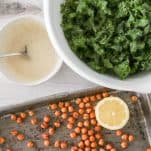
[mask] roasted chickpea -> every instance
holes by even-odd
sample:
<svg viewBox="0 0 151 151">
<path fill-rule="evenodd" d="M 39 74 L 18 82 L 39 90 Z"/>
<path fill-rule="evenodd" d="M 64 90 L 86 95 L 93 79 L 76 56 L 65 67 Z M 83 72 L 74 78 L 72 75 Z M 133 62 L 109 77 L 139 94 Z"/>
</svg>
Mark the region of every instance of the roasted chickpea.
<svg viewBox="0 0 151 151">
<path fill-rule="evenodd" d="M 130 134 L 128 137 L 129 142 L 133 142 L 135 138 L 134 135 Z"/>
<path fill-rule="evenodd" d="M 59 102 L 58 105 L 59 109 L 60 108 L 64 107 L 64 102 Z"/>
<path fill-rule="evenodd" d="M 94 136 L 90 136 L 89 139 L 92 143 L 93 142 L 95 141 L 95 137 Z"/>
<path fill-rule="evenodd" d="M 108 97 L 109 96 L 108 92 L 103 92 L 102 94 L 103 98 Z"/>
<path fill-rule="evenodd" d="M 82 149 L 84 148 L 84 143 L 85 142 L 81 141 L 78 143 L 78 147 Z"/>
<path fill-rule="evenodd" d="M 82 122 L 78 122 L 77 126 L 81 128 L 83 127 L 83 123 Z"/>
<path fill-rule="evenodd" d="M 134 95 L 130 97 L 132 98 L 131 99 L 133 103 L 139 102 L 138 101 L 138 96 Z"/>
<path fill-rule="evenodd" d="M 29 148 L 33 148 L 34 147 L 34 143 L 32 141 L 28 141 L 30 142 L 27 142 L 27 147 Z"/>
<path fill-rule="evenodd" d="M 5 139 L 5 138 L 0 136 L 0 145 L 4 144 L 6 140 Z"/>
<path fill-rule="evenodd" d="M 73 124 L 68 123 L 67 126 L 68 129 L 72 129 L 73 128 Z"/>
<path fill-rule="evenodd" d="M 101 94 L 97 94 L 96 97 L 97 100 L 101 100 L 102 99 L 102 95 Z"/>
<path fill-rule="evenodd" d="M 91 96 L 90 99 L 90 101 L 95 102 L 96 101 L 96 97 L 95 96 Z"/>
<path fill-rule="evenodd" d="M 53 135 L 55 132 L 54 128 L 49 128 L 48 133 L 49 131 L 49 135 Z"/>
<path fill-rule="evenodd" d="M 65 102 L 65 107 L 68 107 L 72 104 L 70 102 Z"/>
<path fill-rule="evenodd" d="M 128 139 L 128 135 L 127 134 L 123 134 L 121 137 L 121 139 L 127 141 Z"/>
<path fill-rule="evenodd" d="M 126 141 L 122 141 L 121 144 L 121 148 L 126 149 L 128 147 L 128 143 Z"/>
<path fill-rule="evenodd" d="M 72 132 L 71 131 L 70 136 L 72 139 L 77 137 L 76 133 L 75 132 Z"/>
<path fill-rule="evenodd" d="M 24 135 L 20 133 L 20 134 L 17 135 L 17 138 L 19 141 L 23 141 L 25 139 Z"/>
<path fill-rule="evenodd" d="M 87 108 L 91 107 L 91 103 L 86 103 L 85 106 Z"/>
<path fill-rule="evenodd" d="M 78 127 L 77 127 L 74 129 L 75 133 L 79 134 L 81 131 L 82 130 Z"/>
<path fill-rule="evenodd" d="M 59 142 L 61 141 L 55 141 L 54 146 L 56 148 L 60 148 L 61 143 Z"/>
<path fill-rule="evenodd" d="M 95 112 L 94 111 L 90 113 L 90 117 L 91 119 L 95 118 Z"/>
<path fill-rule="evenodd" d="M 92 112 L 92 108 L 90 107 L 86 109 L 86 113 L 90 114 Z"/>
<path fill-rule="evenodd" d="M 117 136 L 121 136 L 123 134 L 122 130 L 117 130 L 116 133 Z"/>
<path fill-rule="evenodd" d="M 85 127 L 89 127 L 90 124 L 88 120 L 85 120 L 83 123 L 83 124 Z"/>
<path fill-rule="evenodd" d="M 90 147 L 85 147 L 85 151 L 92 151 Z"/>
<path fill-rule="evenodd" d="M 100 147 L 101 146 L 104 146 L 105 144 L 105 143 L 104 139 L 100 139 L 98 143 Z"/>
<path fill-rule="evenodd" d="M 68 117 L 67 113 L 64 113 L 61 115 L 62 119 L 67 119 Z"/>
<path fill-rule="evenodd" d="M 85 146 L 90 147 L 90 141 L 88 139 L 84 141 Z"/>
<path fill-rule="evenodd" d="M 61 113 L 60 111 L 55 111 L 55 116 L 58 117 L 62 114 Z"/>
<path fill-rule="evenodd" d="M 64 113 L 68 112 L 67 111 L 67 109 L 68 108 L 65 107 L 61 108 L 61 112 Z"/>
<path fill-rule="evenodd" d="M 73 112 L 74 110 L 75 109 L 71 106 L 68 107 L 68 112 Z"/>
<path fill-rule="evenodd" d="M 94 130 L 90 129 L 89 131 L 88 129 L 88 135 L 90 136 L 94 135 Z"/>
<path fill-rule="evenodd" d="M 69 123 L 74 124 L 75 120 L 73 117 L 69 117 L 68 120 Z"/>
<path fill-rule="evenodd" d="M 83 109 L 85 106 L 84 102 L 82 102 L 79 104 L 79 108 Z"/>
<path fill-rule="evenodd" d="M 82 134 L 86 134 L 88 132 L 87 128 L 82 128 L 81 131 Z"/>
<path fill-rule="evenodd" d="M 98 133 L 96 133 L 95 136 L 96 139 L 98 140 L 102 138 L 102 135 Z"/>
<path fill-rule="evenodd" d="M 84 141 L 88 139 L 88 135 L 84 134 L 82 134 L 81 137 L 82 140 Z"/>
<path fill-rule="evenodd" d="M 48 140 L 49 138 L 49 134 L 48 133 L 44 133 L 43 132 L 42 137 L 44 140 Z"/>
<path fill-rule="evenodd" d="M 44 144 L 45 147 L 49 147 L 50 145 L 50 140 L 44 140 L 43 144 Z"/>
<path fill-rule="evenodd" d="M 19 124 L 23 122 L 23 119 L 21 117 L 17 117 L 16 122 Z"/>
<path fill-rule="evenodd" d="M 145 150 L 147 151 L 151 151 L 151 147 L 149 147 Z"/>
<path fill-rule="evenodd" d="M 91 119 L 90 123 L 92 124 L 90 125 L 96 125 L 97 123 L 98 122 L 94 119 Z"/>
<path fill-rule="evenodd" d="M 96 148 L 97 147 L 97 143 L 95 142 L 91 142 L 91 146 L 92 148 Z"/>
<path fill-rule="evenodd" d="M 44 122 L 42 122 L 40 126 L 41 126 L 42 129 L 44 129 L 48 128 L 49 124 L 48 126 L 48 123 Z"/>
<path fill-rule="evenodd" d="M 106 146 L 106 150 L 110 150 L 114 147 L 110 144 L 107 144 Z"/>
<path fill-rule="evenodd" d="M 107 151 L 103 148 L 99 148 L 101 149 L 98 151 Z"/>
<path fill-rule="evenodd" d="M 31 110 L 28 111 L 29 116 L 34 116 L 35 114 L 35 112 Z"/>
<path fill-rule="evenodd" d="M 60 146 L 62 149 L 66 149 L 67 147 L 67 143 L 65 142 L 61 142 Z"/>
<path fill-rule="evenodd" d="M 78 111 L 80 115 L 84 114 L 85 110 L 83 109 L 79 109 Z"/>
<path fill-rule="evenodd" d="M 58 105 L 57 107 L 57 104 L 52 104 L 49 106 L 51 110 L 53 110 L 57 109 Z"/>
<path fill-rule="evenodd" d="M 71 149 L 71 151 L 78 151 L 78 147 L 76 146 L 72 146 Z"/>
<path fill-rule="evenodd" d="M 96 132 L 100 132 L 101 130 L 101 126 L 97 125 L 97 127 L 96 125 L 94 129 Z"/>
<path fill-rule="evenodd" d="M 73 112 L 73 116 L 76 120 L 79 116 L 79 113 L 77 112 Z"/>
<path fill-rule="evenodd" d="M 83 113 L 83 118 L 84 120 L 88 120 L 89 118 L 89 114 L 85 113 L 84 115 Z"/>
<path fill-rule="evenodd" d="M 87 96 L 83 98 L 83 102 L 85 103 L 89 102 L 89 96 L 88 98 Z"/>
<path fill-rule="evenodd" d="M 77 106 L 78 105 L 83 101 L 79 98 L 77 98 L 75 102 L 76 102 Z"/>
<path fill-rule="evenodd" d="M 20 115 L 21 118 L 24 119 L 28 116 L 27 115 L 25 112 L 21 112 Z"/>
<path fill-rule="evenodd" d="M 10 148 L 8 148 L 4 151 L 14 151 Z"/>
<path fill-rule="evenodd" d="M 34 125 L 36 125 L 38 123 L 38 119 L 36 118 L 32 118 L 31 120 L 31 124 Z"/>
<path fill-rule="evenodd" d="M 54 126 L 57 128 L 58 128 L 62 125 L 61 124 L 59 121 L 55 121 L 57 122 L 54 122 Z"/>
<path fill-rule="evenodd" d="M 113 148 L 109 151 L 118 151 L 114 148 Z"/>
<path fill-rule="evenodd" d="M 13 136 L 17 136 L 18 132 L 17 130 L 13 130 L 9 133 Z"/>
<path fill-rule="evenodd" d="M 49 123 L 51 119 L 49 115 L 45 115 L 43 119 L 44 122 Z"/>
<path fill-rule="evenodd" d="M 11 120 L 16 121 L 17 117 L 15 114 L 11 114 L 11 118 L 10 116 Z"/>
</svg>

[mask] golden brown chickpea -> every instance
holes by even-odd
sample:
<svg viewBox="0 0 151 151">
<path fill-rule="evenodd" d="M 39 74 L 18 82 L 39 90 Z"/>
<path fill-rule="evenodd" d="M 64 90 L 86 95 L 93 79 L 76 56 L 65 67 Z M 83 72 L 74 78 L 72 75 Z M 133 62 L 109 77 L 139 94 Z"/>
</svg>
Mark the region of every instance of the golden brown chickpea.
<svg viewBox="0 0 151 151">
<path fill-rule="evenodd" d="M 88 135 L 90 136 L 94 135 L 94 130 L 90 129 L 89 131 L 88 129 Z"/>
<path fill-rule="evenodd" d="M 95 96 L 91 96 L 90 99 L 91 102 L 95 102 L 96 101 L 96 97 Z"/>
<path fill-rule="evenodd" d="M 68 123 L 67 126 L 68 129 L 72 129 L 73 128 L 73 124 Z"/>
<path fill-rule="evenodd" d="M 65 102 L 65 107 L 68 107 L 72 104 L 70 102 Z"/>
<path fill-rule="evenodd" d="M 95 142 L 91 142 L 91 148 L 96 148 L 97 147 L 97 143 Z"/>
<path fill-rule="evenodd" d="M 43 119 L 44 122 L 49 123 L 51 119 L 49 115 L 45 115 Z"/>
<path fill-rule="evenodd" d="M 57 128 L 58 128 L 62 125 L 61 124 L 59 121 L 55 121 L 57 122 L 54 122 L 54 126 Z"/>
<path fill-rule="evenodd" d="M 58 117 L 62 114 L 61 113 L 60 111 L 55 111 L 55 116 Z"/>
<path fill-rule="evenodd" d="M 76 120 L 79 116 L 79 113 L 77 112 L 73 112 L 73 116 Z"/>
<path fill-rule="evenodd" d="M 78 134 L 80 134 L 81 130 L 79 127 L 77 127 L 73 130 Z"/>
<path fill-rule="evenodd" d="M 90 147 L 90 141 L 88 139 L 84 141 L 85 146 Z"/>
<path fill-rule="evenodd" d="M 135 138 L 134 135 L 130 134 L 128 137 L 129 142 L 133 142 Z"/>
<path fill-rule="evenodd" d="M 27 142 L 27 147 L 29 148 L 33 148 L 34 147 L 34 143 L 32 141 L 28 141 L 30 142 Z"/>
<path fill-rule="evenodd" d="M 90 124 L 88 120 L 85 120 L 83 123 L 83 124 L 85 127 L 89 127 Z"/>
<path fill-rule="evenodd" d="M 103 92 L 102 94 L 103 98 L 108 97 L 109 97 L 109 96 L 108 92 Z"/>
<path fill-rule="evenodd" d="M 85 147 L 85 151 L 91 151 L 91 148 L 89 147 Z"/>
<path fill-rule="evenodd" d="M 91 107 L 91 103 L 86 103 L 85 106 L 87 108 Z"/>
<path fill-rule="evenodd" d="M 83 127 L 83 123 L 82 122 L 78 122 L 77 126 L 81 128 Z"/>
<path fill-rule="evenodd" d="M 151 151 L 151 147 L 149 147 L 145 150 L 147 151 Z"/>
<path fill-rule="evenodd" d="M 90 120 L 91 125 L 95 125 L 93 126 L 97 125 L 97 121 L 95 119 L 91 119 L 91 122 Z"/>
<path fill-rule="evenodd" d="M 64 113 L 61 115 L 62 119 L 67 119 L 68 117 L 67 113 Z"/>
<path fill-rule="evenodd" d="M 74 108 L 71 106 L 68 107 L 68 112 L 74 112 Z"/>
<path fill-rule="evenodd" d="M 67 109 L 68 108 L 65 107 L 61 108 L 61 112 L 64 113 L 68 112 L 67 111 Z"/>
<path fill-rule="evenodd" d="M 131 95 L 131 100 L 133 103 L 137 103 L 138 101 L 138 96 L 134 95 L 132 97 Z"/>
<path fill-rule="evenodd" d="M 75 120 L 73 117 L 69 117 L 68 120 L 69 123 L 74 124 Z"/>
<path fill-rule="evenodd" d="M 89 100 L 89 96 L 88 98 L 87 96 L 83 98 L 83 102 L 85 103 L 89 102 L 90 98 Z"/>
<path fill-rule="evenodd" d="M 106 150 L 110 150 L 114 147 L 110 144 L 107 144 L 106 146 Z"/>
<path fill-rule="evenodd" d="M 82 140 L 84 141 L 88 139 L 88 135 L 84 134 L 82 134 L 81 137 Z"/>
<path fill-rule="evenodd" d="M 18 132 L 17 130 L 13 130 L 9 133 L 13 136 L 17 136 Z"/>
<path fill-rule="evenodd" d="M 44 140 L 48 140 L 49 138 L 49 134 L 48 133 L 44 133 L 43 132 L 42 137 Z"/>
<path fill-rule="evenodd" d="M 57 107 L 57 104 L 52 104 L 49 106 L 51 110 L 53 110 L 57 109 L 58 105 Z"/>
<path fill-rule="evenodd" d="M 58 105 L 59 109 L 60 108 L 64 107 L 64 102 L 59 102 Z"/>
<path fill-rule="evenodd" d="M 44 140 L 43 144 L 45 147 L 49 147 L 50 145 L 50 140 Z"/>
<path fill-rule="evenodd" d="M 99 148 L 101 149 L 98 151 L 107 151 L 103 148 Z"/>
<path fill-rule="evenodd" d="M 61 142 L 60 146 L 62 149 L 66 149 L 67 147 L 67 143 L 65 142 Z"/>
<path fill-rule="evenodd" d="M 90 114 L 92 112 L 92 108 L 91 107 L 86 109 L 86 113 Z"/>
<path fill-rule="evenodd" d="M 21 117 L 17 117 L 16 122 L 19 124 L 23 122 L 23 119 Z"/>
<path fill-rule="evenodd" d="M 85 110 L 83 109 L 79 109 L 78 111 L 80 115 L 84 114 Z"/>
<path fill-rule="evenodd" d="M 8 148 L 4 151 L 14 151 L 10 148 Z"/>
<path fill-rule="evenodd" d="M 114 148 L 113 148 L 109 151 L 118 151 Z"/>
<path fill-rule="evenodd" d="M 122 141 L 121 144 L 121 148 L 126 149 L 128 147 L 128 143 L 126 141 Z"/>
<path fill-rule="evenodd" d="M 0 145 L 4 144 L 5 142 L 6 141 L 4 137 L 0 136 Z"/>
<path fill-rule="evenodd" d="M 44 122 L 42 122 L 40 126 L 41 126 L 42 129 L 44 129 L 48 128 L 49 124 L 48 126 L 48 123 Z"/>
<path fill-rule="evenodd" d="M 123 134 L 121 137 L 121 139 L 127 141 L 128 139 L 128 135 L 127 134 Z"/>
<path fill-rule="evenodd" d="M 84 148 L 84 143 L 85 142 L 81 141 L 78 143 L 78 147 L 82 149 Z"/>
<path fill-rule="evenodd" d="M 38 123 L 38 119 L 36 118 L 32 118 L 31 120 L 31 124 L 34 125 L 36 125 Z"/>
<path fill-rule="evenodd" d="M 96 96 L 97 100 L 101 100 L 102 99 L 102 95 L 101 94 L 97 94 Z"/>
<path fill-rule="evenodd" d="M 54 146 L 56 148 L 60 148 L 61 143 L 59 142 L 61 141 L 55 141 Z"/>
<path fill-rule="evenodd" d="M 104 146 L 105 144 L 105 143 L 104 139 L 100 139 L 98 143 L 100 147 L 101 146 Z"/>
<path fill-rule="evenodd" d="M 89 138 L 90 142 L 94 142 L 95 141 L 95 137 L 94 136 L 90 136 Z"/>
<path fill-rule="evenodd" d="M 49 131 L 49 135 L 53 135 L 55 132 L 54 128 L 49 128 L 48 133 Z"/>
<path fill-rule="evenodd" d="M 83 109 L 85 106 L 84 102 L 82 102 L 79 104 L 79 108 Z"/>
<path fill-rule="evenodd" d="M 71 149 L 71 151 L 78 151 L 78 147 L 76 146 L 72 146 Z"/>
<path fill-rule="evenodd" d="M 83 113 L 83 118 L 84 120 L 88 120 L 89 118 L 89 114 L 85 113 L 84 115 Z"/>
<path fill-rule="evenodd" d="M 24 119 L 28 116 L 27 115 L 25 112 L 21 112 L 20 115 L 21 118 Z"/>
<path fill-rule="evenodd" d="M 95 118 L 95 112 L 94 111 L 90 113 L 90 117 L 91 119 Z"/>
<path fill-rule="evenodd" d="M 71 138 L 73 139 L 77 137 L 76 133 L 75 132 L 71 132 L 70 135 Z"/>
<path fill-rule="evenodd" d="M 29 116 L 34 116 L 35 114 L 35 112 L 31 110 L 28 111 Z"/>
<path fill-rule="evenodd" d="M 82 134 L 86 134 L 88 132 L 87 128 L 82 128 L 81 131 Z"/>
<path fill-rule="evenodd" d="M 100 132 L 101 130 L 101 126 L 97 125 L 97 127 L 96 125 L 94 129 L 96 132 Z"/>
<path fill-rule="evenodd" d="M 117 136 L 121 136 L 123 134 L 122 130 L 117 130 L 116 133 Z"/>
<path fill-rule="evenodd" d="M 96 139 L 98 140 L 102 138 L 102 135 L 98 133 L 96 133 L 95 136 Z"/>
<path fill-rule="evenodd" d="M 83 101 L 79 98 L 77 98 L 75 102 L 76 102 L 77 106 L 78 105 Z"/>
<path fill-rule="evenodd" d="M 24 135 L 20 133 L 20 134 L 17 135 L 17 138 L 19 141 L 23 141 L 25 139 Z"/>
<path fill-rule="evenodd" d="M 12 121 L 16 121 L 17 117 L 15 114 L 11 114 L 11 117 L 10 117 Z"/>
</svg>

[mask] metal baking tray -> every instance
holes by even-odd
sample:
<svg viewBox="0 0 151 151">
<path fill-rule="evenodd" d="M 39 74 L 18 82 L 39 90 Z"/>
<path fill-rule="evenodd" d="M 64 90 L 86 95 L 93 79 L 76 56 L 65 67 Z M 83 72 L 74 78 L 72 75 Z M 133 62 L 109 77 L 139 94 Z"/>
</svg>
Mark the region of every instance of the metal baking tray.
<svg viewBox="0 0 151 151">
<path fill-rule="evenodd" d="M 0 135 L 6 137 L 6 143 L 0 146 L 0 151 L 5 151 L 6 148 L 9 147 L 13 149 L 13 151 L 26 151 L 30 150 L 37 151 L 59 151 L 59 149 L 54 149 L 53 145 L 46 149 L 42 144 L 41 133 L 46 130 L 41 129 L 39 125 L 35 126 L 31 125 L 30 122 L 31 117 L 29 117 L 21 124 L 17 124 L 10 120 L 10 113 L 17 113 L 25 111 L 31 109 L 36 112 L 35 117 L 37 117 L 41 120 L 44 115 L 49 114 L 52 118 L 52 124 L 56 119 L 52 110 L 48 110 L 48 105 L 55 102 L 64 101 L 71 101 L 74 105 L 74 99 L 79 97 L 90 96 L 101 92 L 105 90 L 108 90 L 111 95 L 119 96 L 125 100 L 129 107 L 131 116 L 129 121 L 127 125 L 123 130 L 128 133 L 133 133 L 136 139 L 133 143 L 129 145 L 128 149 L 125 149 L 125 151 L 144 151 L 151 143 L 151 113 L 150 106 L 151 108 L 150 96 L 146 94 L 147 95 L 138 94 L 140 99 L 139 99 L 138 103 L 132 103 L 130 99 L 131 95 L 135 95 L 135 93 L 129 92 L 125 92 L 107 89 L 106 89 L 98 87 L 94 88 L 77 91 L 72 93 L 63 93 L 49 96 L 33 100 L 31 100 L 31 103 L 25 103 L 21 105 L 17 105 L 6 108 L 0 111 L 0 118 L 1 116 L 0 125 Z M 69 136 L 70 131 L 66 127 L 66 121 L 61 120 L 61 127 L 56 131 L 55 135 L 50 138 L 52 144 L 53 144 L 55 140 L 63 140 L 68 142 L 69 148 L 65 151 L 70 151 L 71 145 L 75 144 L 79 141 L 79 137 L 76 138 L 76 140 L 72 141 Z M 103 134 L 105 138 L 108 142 L 113 144 L 118 150 L 118 151 L 122 150 L 120 146 L 120 142 L 121 142 L 120 138 L 115 136 L 115 131 L 110 131 L 103 128 Z M 25 141 L 22 142 L 18 141 L 12 136 L 11 137 L 9 133 L 11 129 L 16 129 L 25 134 Z M 29 149 L 25 146 L 28 140 L 32 140 L 32 141 L 36 142 L 36 147 L 33 149 Z M 50 125 L 51 127 L 51 122 Z"/>
</svg>

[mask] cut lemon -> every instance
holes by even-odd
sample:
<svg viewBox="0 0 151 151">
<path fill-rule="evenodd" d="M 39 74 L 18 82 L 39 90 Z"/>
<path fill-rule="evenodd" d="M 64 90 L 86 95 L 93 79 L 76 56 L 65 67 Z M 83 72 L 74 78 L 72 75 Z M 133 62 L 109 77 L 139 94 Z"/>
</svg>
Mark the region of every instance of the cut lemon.
<svg viewBox="0 0 151 151">
<path fill-rule="evenodd" d="M 129 119 L 129 110 L 127 105 L 121 98 L 117 97 L 114 97 L 110 96 L 112 97 L 107 97 L 100 101 L 96 106 L 95 110 L 96 118 L 99 124 L 105 128 L 109 129 L 110 130 L 115 130 L 123 128 L 127 123 Z"/>
</svg>

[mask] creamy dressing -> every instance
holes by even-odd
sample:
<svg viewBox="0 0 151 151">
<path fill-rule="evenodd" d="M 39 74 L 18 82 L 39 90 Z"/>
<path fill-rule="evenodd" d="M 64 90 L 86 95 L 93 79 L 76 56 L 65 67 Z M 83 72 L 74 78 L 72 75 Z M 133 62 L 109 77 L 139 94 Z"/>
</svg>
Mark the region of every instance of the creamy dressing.
<svg viewBox="0 0 151 151">
<path fill-rule="evenodd" d="M 58 60 L 58 57 L 55 52 L 49 40 L 46 30 L 43 25 L 39 21 L 32 19 L 26 18 L 28 19 L 25 18 L 18 20 L 6 26 L 2 32 L 1 30 L 0 39 L 0 52 L 12 52 L 23 51 L 26 44 L 28 56 L 22 56 L 8 57 L 4 59 L 3 60 L 3 64 L 11 76 L 12 76 L 17 80 L 25 82 L 32 82 L 37 81 L 49 75 L 54 68 Z"/>
</svg>

